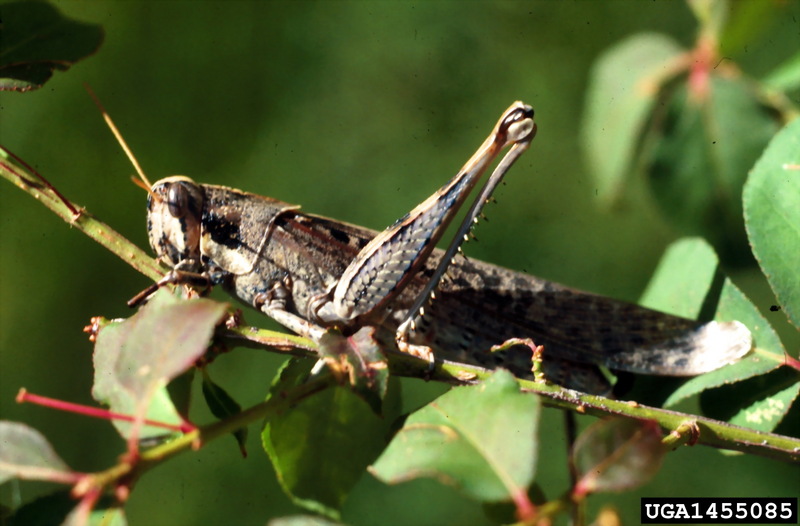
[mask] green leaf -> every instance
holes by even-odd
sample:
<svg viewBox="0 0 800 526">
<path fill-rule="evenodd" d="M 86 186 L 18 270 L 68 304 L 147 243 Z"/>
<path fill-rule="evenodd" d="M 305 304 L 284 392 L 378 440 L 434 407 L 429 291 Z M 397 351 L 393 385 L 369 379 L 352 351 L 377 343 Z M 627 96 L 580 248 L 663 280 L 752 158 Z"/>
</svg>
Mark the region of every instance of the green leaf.
<svg viewBox="0 0 800 526">
<path fill-rule="evenodd" d="M 729 384 L 763 374 L 783 364 L 784 349 L 775 331 L 757 309 L 728 278 L 721 279 L 721 286 L 717 288 L 716 283 L 721 277 L 718 270 L 718 258 L 708 243 L 700 238 L 687 238 L 676 241 L 668 248 L 642 298 L 642 304 L 677 315 L 693 318 L 712 318 L 717 321 L 739 321 L 749 328 L 753 337 L 754 347 L 749 354 L 737 362 L 689 380 L 672 393 L 665 403 L 665 407 L 673 406 L 685 398 L 711 388 Z"/>
<path fill-rule="evenodd" d="M 28 526 L 37 525 L 44 526 L 51 525 L 76 526 L 80 525 L 93 526 L 125 526 L 127 522 L 124 512 L 117 500 L 111 496 L 102 496 L 89 514 L 88 522 L 77 522 L 78 517 L 75 497 L 71 495 L 70 490 L 62 490 L 38 498 L 24 505 L 15 511 L 14 515 L 9 518 L 6 526 Z"/>
<path fill-rule="evenodd" d="M 717 274 L 719 261 L 712 247 L 700 238 L 684 238 L 674 242 L 667 248 L 639 302 L 644 306 L 678 316 L 694 319 L 699 317 L 706 298 Z"/>
<path fill-rule="evenodd" d="M 521 393 L 515 380 L 508 371 L 500 370 L 479 386 L 457 387 L 410 416 L 384 453 L 372 467 L 370 471 L 385 483 L 396 483 L 420 477 L 433 477 L 443 483 L 456 486 L 473 498 L 483 501 L 507 500 L 525 495 L 535 473 L 540 402 L 537 397 Z"/>
<path fill-rule="evenodd" d="M 269 521 L 268 526 L 344 526 L 343 523 L 336 521 L 332 521 L 319 516 L 307 515 L 294 515 L 296 516 L 291 516 L 276 518 Z"/>
<path fill-rule="evenodd" d="M 103 40 L 103 30 L 99 25 L 76 22 L 62 16 L 57 9 L 45 2 L 14 2 L 0 6 L 0 20 L 2 24 L 2 37 L 0 49 L 0 90 L 26 91 L 39 88 L 52 76 L 54 69 L 66 70 L 74 63 L 83 58 L 96 52 Z"/>
<path fill-rule="evenodd" d="M 167 392 L 170 399 L 178 412 L 184 419 L 188 419 L 188 415 L 191 407 L 192 397 L 192 387 L 194 379 L 194 370 L 190 369 L 171 380 L 167 386 Z"/>
<path fill-rule="evenodd" d="M 764 108 L 744 81 L 712 76 L 710 92 L 706 98 L 689 97 L 687 84 L 680 84 L 667 104 L 666 112 L 662 119 L 655 119 L 653 147 L 645 156 L 646 172 L 653 196 L 664 214 L 680 232 L 689 235 L 702 235 L 729 258 L 742 259 L 748 256 L 742 252 L 745 240 L 742 218 L 741 193 L 748 171 L 779 127 L 771 112 Z"/>
<path fill-rule="evenodd" d="M 753 252 L 783 309 L 792 324 L 800 329 L 800 238 L 800 119 L 796 119 L 776 135 L 755 165 L 748 179 L 744 192 L 745 223 Z"/>
<path fill-rule="evenodd" d="M 800 392 L 800 376 L 796 370 L 782 367 L 774 371 L 738 383 L 702 393 L 700 400 L 703 411 L 710 416 L 737 425 L 767 432 L 773 431 L 786 415 Z"/>
<path fill-rule="evenodd" d="M 213 415 L 221 420 L 232 416 L 241 413 L 241 405 L 237 402 L 220 386 L 213 381 L 208 374 L 207 370 L 203 368 L 202 377 L 202 392 L 209 408 Z M 243 457 L 247 456 L 246 444 L 248 433 L 247 427 L 243 427 L 233 432 L 232 435 L 237 442 Z"/>
<path fill-rule="evenodd" d="M 68 514 L 62 526 L 125 526 L 128 524 L 127 519 L 121 504 L 112 497 L 104 497 L 92 510 L 89 514 L 87 523 L 83 518 L 82 511 L 79 507 L 75 507 L 72 512 Z"/>
<path fill-rule="evenodd" d="M 725 0 L 687 0 L 687 4 L 691 9 L 701 28 L 701 30 L 705 35 L 710 36 L 717 40 L 725 25 L 730 8 L 729 3 Z"/>
<path fill-rule="evenodd" d="M 296 504 L 338 520 L 339 511 L 348 494 L 363 475 L 367 466 L 374 461 L 386 445 L 386 436 L 389 432 L 394 416 L 399 414 L 399 400 L 390 395 L 384 405 L 384 417 L 379 416 L 349 388 L 336 386 L 306 398 L 284 413 L 268 418 L 262 432 L 262 444 L 269 456 L 284 490 Z M 282 370 L 278 379 L 270 390 L 270 397 L 281 397 L 282 393 L 304 383 L 314 362 L 304 359 L 292 359 Z"/>
<path fill-rule="evenodd" d="M 655 421 L 623 418 L 614 418 L 596 422 L 584 431 L 575 442 L 572 453 L 573 462 L 579 478 L 573 491 L 578 496 L 601 492 L 620 492 L 635 488 L 647 482 L 657 473 L 660 468 L 665 450 L 661 442 L 662 437 L 659 426 Z"/>
<path fill-rule="evenodd" d="M 800 50 L 777 67 L 764 79 L 764 83 L 768 86 L 774 89 L 784 91 L 788 91 L 800 88 Z"/>
<path fill-rule="evenodd" d="M 62 490 L 38 498 L 31 501 L 18 508 L 8 520 L 7 526 L 53 525 L 59 525 L 63 523 L 66 518 L 76 505 L 75 499 L 70 496 L 69 490 Z"/>
<path fill-rule="evenodd" d="M 768 400 L 775 392 L 774 388 L 778 385 L 767 379 L 772 376 L 765 374 L 783 367 L 785 360 L 785 350 L 776 332 L 758 310 L 735 285 L 727 279 L 721 293 L 717 311 L 717 319 L 737 319 L 746 325 L 753 335 L 754 347 L 744 358 L 733 364 L 689 380 L 671 394 L 663 406 L 669 407 L 690 396 L 702 392 L 706 400 L 701 399 L 703 410 L 711 417 L 727 420 L 737 413 L 756 410 L 763 404 L 770 404 Z M 770 432 L 792 405 L 783 401 L 777 406 L 771 405 L 771 410 L 781 410 L 782 414 L 771 419 L 772 427 L 756 427 Z M 741 385 L 730 385 L 752 378 L 756 385 L 765 382 L 769 385 L 765 388 L 753 388 L 754 384 L 745 382 Z M 725 409 L 721 413 L 708 398 L 720 400 Z M 722 388 L 718 394 L 706 390 L 722 386 L 731 386 Z M 754 427 L 743 421 L 737 421 L 738 425 Z M 794 382 L 798 381 L 797 375 L 793 374 Z"/>
<path fill-rule="evenodd" d="M 168 382 L 191 367 L 205 352 L 216 324 L 225 313 L 226 305 L 204 299 L 181 301 L 165 289 L 157 292 L 142 309 L 129 319 L 103 328 L 98 335 L 94 353 L 95 381 L 92 392 L 95 399 L 108 405 L 112 411 L 172 424 L 180 424 L 183 420 L 169 398 L 166 388 Z M 138 438 L 144 438 L 165 435 L 164 429 L 146 425 L 139 433 Z M 115 420 L 114 424 L 122 435 L 128 437 L 133 432 L 132 423 Z"/>
<path fill-rule="evenodd" d="M 608 202 L 612 202 L 618 198 L 627 176 L 631 174 L 642 131 L 665 79 L 661 78 L 668 63 L 682 53 L 681 47 L 671 39 L 661 34 L 649 33 L 633 36 L 606 50 L 598 59 L 590 75 L 582 137 L 583 147 L 594 177 L 599 197 Z"/>
<path fill-rule="evenodd" d="M 730 419 L 730 423 L 769 432 L 774 430 L 788 412 L 800 392 L 800 384 L 794 371 L 787 372 L 793 377 L 788 386 L 781 389 L 776 389 L 776 385 L 783 385 L 776 382 L 771 384 L 770 395 L 763 397 L 742 410 Z"/>
<path fill-rule="evenodd" d="M 729 16 L 722 33 L 719 38 L 719 47 L 718 56 L 725 57 L 740 55 L 747 52 L 747 46 L 764 38 L 764 33 L 772 28 L 777 17 L 785 16 L 784 6 L 770 2 L 736 2 L 729 11 Z"/>
<path fill-rule="evenodd" d="M 72 471 L 61 458 L 57 455 L 48 441 L 40 432 L 24 424 L 8 421 L 0 421 L 0 469 L 0 484 L 13 478 L 67 482 L 73 475 Z"/>
</svg>

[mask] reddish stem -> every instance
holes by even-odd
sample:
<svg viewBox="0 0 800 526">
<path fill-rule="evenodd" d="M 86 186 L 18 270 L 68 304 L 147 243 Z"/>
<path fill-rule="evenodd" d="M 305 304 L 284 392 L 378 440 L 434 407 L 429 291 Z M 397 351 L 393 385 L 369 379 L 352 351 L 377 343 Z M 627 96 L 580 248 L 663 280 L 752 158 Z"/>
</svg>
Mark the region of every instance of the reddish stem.
<svg viewBox="0 0 800 526">
<path fill-rule="evenodd" d="M 101 491 L 97 488 L 91 488 L 81 499 L 79 503 L 73 512 L 73 524 L 80 525 L 88 525 L 90 521 L 90 515 L 95 505 L 101 496 Z"/>
<path fill-rule="evenodd" d="M 71 412 L 91 417 L 109 420 L 119 420 L 132 422 L 137 419 L 133 416 L 114 412 L 103 409 L 85 405 L 73 403 L 33 394 L 28 393 L 26 389 L 21 388 L 16 398 L 17 403 L 23 403 L 27 402 L 63 411 Z M 194 431 L 197 427 L 185 421 L 177 425 L 148 419 L 144 419 L 143 423 L 149 426 L 158 427 L 186 433 Z"/>
<path fill-rule="evenodd" d="M 689 73 L 688 84 L 690 97 L 695 101 L 699 103 L 705 101 L 710 94 L 711 86 L 711 70 L 715 67 L 717 59 L 717 46 L 715 41 L 708 37 L 700 37 L 695 48 L 692 53 L 692 60 Z"/>
<path fill-rule="evenodd" d="M 784 360 L 784 365 L 794 369 L 800 372 L 800 360 L 793 357 L 787 353 L 785 353 Z"/>
<path fill-rule="evenodd" d="M 56 196 L 57 196 L 70 211 L 75 219 L 80 215 L 79 210 L 64 196 L 45 178 L 22 159 L 8 149 L 3 148 L 6 153 L 36 177 Z M 3 164 L 6 168 L 18 175 L 22 180 L 28 182 L 28 180 L 18 174 L 18 172 L 7 165 Z"/>
<path fill-rule="evenodd" d="M 527 493 L 524 489 L 520 489 L 512 494 L 512 499 L 516 508 L 517 518 L 522 522 L 526 522 L 535 517 L 536 511 L 536 507 L 529 498 Z"/>
</svg>

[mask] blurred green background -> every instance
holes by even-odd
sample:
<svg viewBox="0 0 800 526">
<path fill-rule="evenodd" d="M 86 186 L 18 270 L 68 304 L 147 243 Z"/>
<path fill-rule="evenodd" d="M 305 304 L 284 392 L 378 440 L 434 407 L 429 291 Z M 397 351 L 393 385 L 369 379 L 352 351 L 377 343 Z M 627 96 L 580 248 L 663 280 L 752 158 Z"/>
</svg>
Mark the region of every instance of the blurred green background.
<svg viewBox="0 0 800 526">
<path fill-rule="evenodd" d="M 636 300 L 664 248 L 675 237 L 645 199 L 631 199 L 612 214 L 599 209 L 578 143 L 588 74 L 596 55 L 625 36 L 645 30 L 664 32 L 691 47 L 696 25 L 682 2 L 55 2 L 68 17 L 103 25 L 107 37 L 99 52 L 31 94 L 0 93 L 0 141 L 42 173 L 67 196 L 146 248 L 144 193 L 127 180 L 133 171 L 81 84 L 87 81 L 101 98 L 152 180 L 171 174 L 186 174 L 199 181 L 236 187 L 302 205 L 305 210 L 380 230 L 433 192 L 465 162 L 512 100 L 520 99 L 535 107 L 539 134 L 498 193 L 467 254 L 573 286 L 628 300 Z M 91 404 L 91 345 L 80 331 L 91 316 L 122 317 L 131 315 L 124 302 L 148 284 L 147 280 L 6 182 L 0 188 L 0 418 L 23 421 L 42 431 L 72 468 L 87 471 L 109 467 L 125 447 L 108 424 L 12 402 L 18 388 L 66 400 Z M 172 460 L 140 481 L 127 507 L 132 524 L 263 524 L 268 518 L 297 512 L 280 490 L 252 429 L 249 458 L 242 460 L 232 439 L 217 441 L 202 451 Z M 590 498 L 592 511 L 607 502 L 619 507 L 628 523 L 638 523 L 639 496 L 797 496 L 798 468 L 758 458 L 721 456 L 716 450 L 698 447 L 673 452 L 655 480 L 635 493 Z M 433 482 L 416 482 L 388 489 L 366 474 L 345 507 L 343 520 L 351 524 L 485 524 L 480 506 Z M 763 75 L 797 49 L 800 3 L 788 2 L 754 20 L 734 59 L 753 76 Z M 210 373 L 246 406 L 261 400 L 281 357 L 249 350 L 238 350 L 217 360 Z M 538 481 L 551 498 L 567 488 L 561 412 L 546 410 Z M 783 314 L 767 312 L 772 299 L 751 271 L 739 270 L 735 277 L 772 321 L 780 322 Z M 440 393 L 443 387 L 410 380 L 404 386 L 409 409 Z M 33 484 L 0 488 L 3 504 L 47 490 Z M 249 323 L 273 326 L 255 313 L 245 313 Z M 209 422 L 207 411 L 197 407 L 196 421 Z"/>
</svg>

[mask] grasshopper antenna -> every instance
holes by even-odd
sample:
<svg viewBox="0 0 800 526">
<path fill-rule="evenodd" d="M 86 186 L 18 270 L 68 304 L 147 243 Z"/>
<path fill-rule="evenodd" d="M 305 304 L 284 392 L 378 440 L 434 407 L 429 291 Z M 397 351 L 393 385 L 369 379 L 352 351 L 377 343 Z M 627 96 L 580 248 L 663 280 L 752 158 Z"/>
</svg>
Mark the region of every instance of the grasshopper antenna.
<svg viewBox="0 0 800 526">
<path fill-rule="evenodd" d="M 133 183 L 143 188 L 152 196 L 157 199 L 157 197 L 151 192 L 152 185 L 147 178 L 137 160 L 124 139 L 108 113 L 100 101 L 91 88 L 88 83 L 84 83 L 84 87 L 101 113 L 107 125 L 117 140 L 119 144 L 134 167 L 139 177 L 139 180 L 132 176 Z"/>
</svg>

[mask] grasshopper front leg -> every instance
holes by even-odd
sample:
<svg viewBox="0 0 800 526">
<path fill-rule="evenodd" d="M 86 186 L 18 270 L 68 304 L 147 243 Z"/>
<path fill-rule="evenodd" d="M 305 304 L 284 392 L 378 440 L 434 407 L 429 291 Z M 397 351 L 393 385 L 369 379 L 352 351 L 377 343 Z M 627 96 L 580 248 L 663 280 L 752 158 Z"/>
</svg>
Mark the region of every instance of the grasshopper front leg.
<svg viewBox="0 0 800 526">
<path fill-rule="evenodd" d="M 287 310 L 286 302 L 291 296 L 292 281 L 288 276 L 282 280 L 274 282 L 269 291 L 256 296 L 253 303 L 256 308 L 283 326 L 298 334 L 314 341 L 319 342 L 326 329 L 321 326 Z"/>
<path fill-rule="evenodd" d="M 316 297 L 309 305 L 308 319 L 317 321 L 322 325 L 353 329 L 366 325 L 379 323 L 385 318 L 392 303 L 403 291 L 417 272 L 426 262 L 437 243 L 485 171 L 507 146 L 513 146 L 487 182 L 459 229 L 458 238 L 451 243 L 447 253 L 409 312 L 398 339 L 401 344 L 405 341 L 404 335 L 417 313 L 439 281 L 446 268 L 490 194 L 519 155 L 526 149 L 536 132 L 533 108 L 520 102 L 516 102 L 503 113 L 492 132 L 456 176 L 422 203 L 375 238 L 360 251 L 341 276 L 325 293 Z"/>
</svg>

